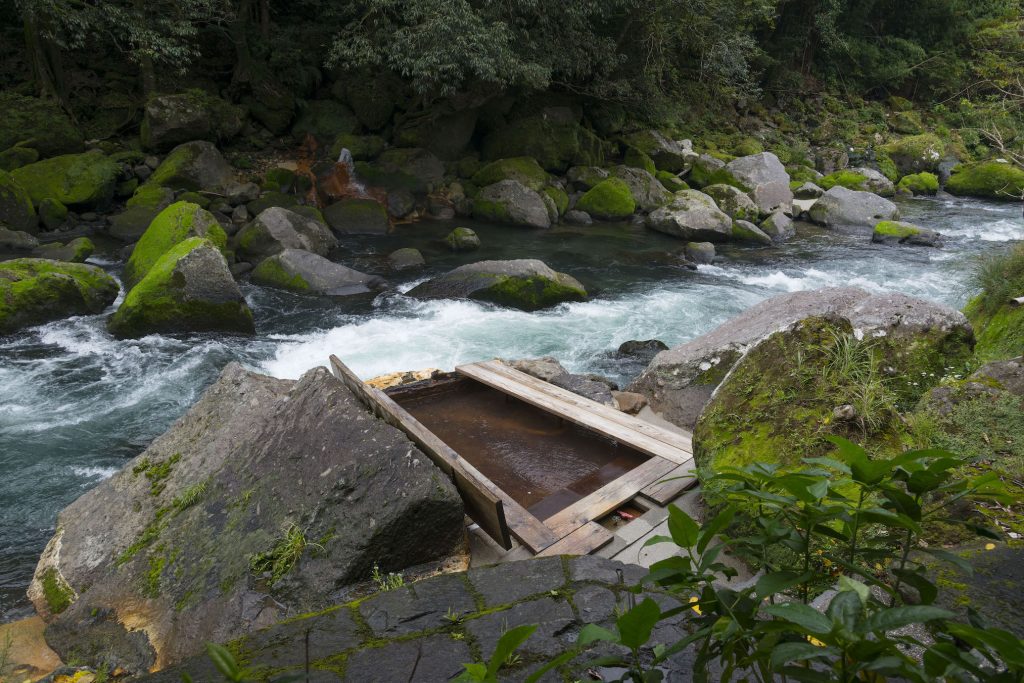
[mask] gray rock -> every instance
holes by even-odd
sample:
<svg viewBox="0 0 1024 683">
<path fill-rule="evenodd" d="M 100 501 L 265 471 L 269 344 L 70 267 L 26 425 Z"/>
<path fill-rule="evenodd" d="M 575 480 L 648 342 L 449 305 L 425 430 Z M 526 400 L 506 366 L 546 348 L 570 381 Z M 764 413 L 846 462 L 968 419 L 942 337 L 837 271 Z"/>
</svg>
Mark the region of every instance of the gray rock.
<svg viewBox="0 0 1024 683">
<path fill-rule="evenodd" d="M 772 239 L 758 227 L 749 221 L 739 220 L 732 223 L 732 235 L 735 240 L 739 241 L 752 242 L 767 245 L 772 244 Z"/>
<path fill-rule="evenodd" d="M 669 348 L 664 342 L 656 339 L 649 340 L 632 340 L 624 342 L 617 348 L 617 355 L 639 359 L 648 362 L 654 358 L 657 354 Z M 709 246 L 714 247 L 709 243 L 703 243 Z"/>
<path fill-rule="evenodd" d="M 0 226 L 4 226 L 14 231 L 33 233 L 38 232 L 38 220 L 32 199 L 27 189 L 20 184 L 7 172 L 0 170 Z"/>
<path fill-rule="evenodd" d="M 473 230 L 463 227 L 457 227 L 450 232 L 445 238 L 445 242 L 451 250 L 456 252 L 473 251 L 480 248 L 481 242 L 477 234 Z"/>
<path fill-rule="evenodd" d="M 629 390 L 646 396 L 652 409 L 679 426 L 692 429 L 715 388 L 748 349 L 775 332 L 782 331 L 809 317 L 831 317 L 847 319 L 855 330 L 859 330 L 866 336 L 882 334 L 912 336 L 930 330 L 970 329 L 962 313 L 938 304 L 900 294 L 873 294 L 857 288 L 830 288 L 781 295 L 762 302 L 706 334 L 691 341 L 658 354 Z"/>
<path fill-rule="evenodd" d="M 242 183 L 235 182 L 228 185 L 225 191 L 225 198 L 230 205 L 236 207 L 241 204 L 246 204 L 259 198 L 260 194 L 260 189 L 258 185 L 252 182 Z"/>
<path fill-rule="evenodd" d="M 817 199 L 824 194 L 824 190 L 814 183 L 809 181 L 804 183 L 794 191 L 794 197 L 797 199 Z"/>
<path fill-rule="evenodd" d="M 875 169 L 864 167 L 848 169 L 854 173 L 864 176 L 866 179 L 862 184 L 863 189 L 884 197 L 891 197 L 895 195 L 895 187 L 892 181 L 890 180 L 879 171 Z"/>
<path fill-rule="evenodd" d="M 750 197 L 740 189 L 730 185 L 722 184 L 714 184 L 703 188 L 703 192 L 714 199 L 719 208 L 734 220 L 743 220 L 753 222 L 759 217 L 760 211 L 758 207 Z"/>
<path fill-rule="evenodd" d="M 411 297 L 425 299 L 438 299 L 445 298 L 478 300 L 530 311 L 536 310 L 568 301 L 584 301 L 587 297 L 586 289 L 576 279 L 567 274 L 556 272 L 538 259 L 521 259 L 506 261 L 484 261 L 461 266 L 445 274 L 417 286 L 406 294 Z"/>
<path fill-rule="evenodd" d="M 66 262 L 83 263 L 94 252 L 94 245 L 88 238 L 80 237 L 65 244 L 58 242 L 44 244 L 35 249 L 34 253 L 36 257 Z"/>
<path fill-rule="evenodd" d="M 615 400 L 612 395 L 611 389 L 607 383 L 595 380 L 588 376 L 567 373 L 551 378 L 550 383 L 593 401 L 612 407 L 616 407 Z"/>
<path fill-rule="evenodd" d="M 388 259 L 390 266 L 392 270 L 399 271 L 421 267 L 425 264 L 425 260 L 422 254 L 418 249 L 412 248 L 401 248 L 389 254 Z"/>
<path fill-rule="evenodd" d="M 809 208 L 808 213 L 811 220 L 830 229 L 861 234 L 869 234 L 878 222 L 884 220 L 896 220 L 899 216 L 898 208 L 891 201 L 868 192 L 850 190 L 840 186 L 835 186 L 826 192 Z"/>
<path fill-rule="evenodd" d="M 718 242 L 729 241 L 732 237 L 732 221 L 729 216 L 720 210 L 711 197 L 699 191 L 690 189 L 678 192 L 671 203 L 650 213 L 646 220 L 646 225 L 651 229 L 688 240 Z"/>
<path fill-rule="evenodd" d="M 606 169 L 594 166 L 574 166 L 569 168 L 566 174 L 566 178 L 570 184 L 580 191 L 585 191 L 591 189 L 601 181 L 610 177 L 610 172 Z"/>
<path fill-rule="evenodd" d="M 473 216 L 478 219 L 499 223 L 536 228 L 550 228 L 551 218 L 547 206 L 539 194 L 515 180 L 507 179 L 488 186 L 480 190 L 474 199 L 473 206 Z"/>
<path fill-rule="evenodd" d="M 562 375 L 569 373 L 555 358 L 549 356 L 533 359 L 505 360 L 504 362 L 515 369 L 544 381 L 549 382 L 556 377 Z"/>
<path fill-rule="evenodd" d="M 463 505 L 453 485 L 401 432 L 377 419 L 325 368 L 312 369 L 296 382 L 257 375 L 232 362 L 190 411 L 118 474 L 89 491 L 60 514 L 57 534 L 44 551 L 29 593 L 55 634 L 73 629 L 74 637 L 50 640 L 60 654 L 124 669 L 133 675 L 148 671 L 159 651 L 162 666 L 193 656 L 205 661 L 204 642 L 233 640 L 285 618 L 328 607 L 339 588 L 367 579 L 374 565 L 388 572 L 462 553 L 464 538 Z M 354 646 L 361 640 L 347 611 L 321 614 L 306 622 L 302 648 L 282 647 L 282 626 L 250 636 L 246 646 L 283 666 L 304 664 L 307 649 L 317 659 Z M 41 583 L 46 576 L 71 590 L 74 600 L 60 615 L 51 615 Z M 274 574 L 261 568 L 290 539 L 305 539 L 295 556 Z M 127 631 L 120 621 L 130 615 L 133 630 Z"/>
<path fill-rule="evenodd" d="M 144 182 L 146 180 L 152 175 L 153 169 L 143 163 L 134 167 L 132 171 L 135 176 L 140 182 Z"/>
<path fill-rule="evenodd" d="M 584 211 L 573 209 L 566 212 L 564 219 L 566 223 L 576 225 L 593 225 L 593 220 L 589 214 Z"/>
<path fill-rule="evenodd" d="M 730 161 L 724 168 L 745 186 L 751 198 L 764 215 L 778 208 L 788 210 L 793 198 L 793 194 L 789 186 L 790 178 L 780 160 L 772 152 L 764 152 L 759 154 L 743 157 Z"/>
<path fill-rule="evenodd" d="M 387 193 L 387 209 L 391 216 L 398 218 L 403 218 L 412 212 L 415 207 L 415 197 L 408 189 L 396 189 Z"/>
<path fill-rule="evenodd" d="M 180 94 L 158 95 L 149 98 L 145 104 L 141 136 L 142 146 L 147 149 L 166 150 L 182 143 L 197 140 L 214 140 L 231 138 L 242 129 L 242 111 L 212 95 L 187 93 Z"/>
<path fill-rule="evenodd" d="M 1024 357 L 1017 358 L 1001 361 L 995 361 L 987 363 L 970 375 L 967 381 L 994 383 L 1002 390 L 1007 391 L 1015 395 L 1024 397 Z"/>
<path fill-rule="evenodd" d="M 235 181 L 235 171 L 212 143 L 204 141 L 192 141 L 179 145 L 172 150 L 154 172 L 147 183 L 163 186 L 175 190 L 188 190 L 192 191 L 205 190 L 221 193 Z"/>
<path fill-rule="evenodd" d="M 708 264 L 713 263 L 716 255 L 714 244 L 710 242 L 689 242 L 685 247 L 684 252 L 687 259 L 697 264 Z"/>
<path fill-rule="evenodd" d="M 387 283 L 378 276 L 368 275 L 334 262 L 312 252 L 296 249 L 286 249 L 265 259 L 252 271 L 251 280 L 257 284 L 307 294 L 334 296 L 346 296 L 364 294 L 381 288 Z"/>
<path fill-rule="evenodd" d="M 387 234 L 391 229 L 391 224 L 386 208 L 374 199 L 351 198 L 341 200 L 327 207 L 323 211 L 324 218 L 336 234 L 343 235 L 363 234 L 378 235 Z"/>
<path fill-rule="evenodd" d="M 231 222 L 238 224 L 243 224 L 250 220 L 250 215 L 246 206 L 243 205 L 234 207 L 231 213 Z"/>
<path fill-rule="evenodd" d="M 781 210 L 775 210 L 760 224 L 760 229 L 774 241 L 783 241 L 792 237 L 796 234 L 793 220 Z"/>
<path fill-rule="evenodd" d="M 944 239 L 940 233 L 907 222 L 895 221 L 886 221 L 876 225 L 872 235 L 872 242 L 891 245 L 899 244 L 903 245 L 933 247 L 943 247 Z"/>
<path fill-rule="evenodd" d="M 31 234 L 22 231 L 12 230 L 0 224 L 0 250 L 19 252 L 29 252 L 38 247 L 39 243 L 38 239 Z"/>
<path fill-rule="evenodd" d="M 623 180 L 630 189 L 631 193 L 638 208 L 646 212 L 651 211 L 668 203 L 672 200 L 673 196 L 651 173 L 644 169 L 620 165 L 613 168 L 611 172 L 612 176 Z"/>
<path fill-rule="evenodd" d="M 337 240 L 329 229 L 320 222 L 281 207 L 271 207 L 263 211 L 251 222 L 240 230 L 232 239 L 238 256 L 254 263 L 287 249 L 300 249 L 324 256 L 337 246 Z"/>
<path fill-rule="evenodd" d="M 627 135 L 624 142 L 642 151 L 652 159 L 659 170 L 664 170 L 673 173 L 679 173 L 686 169 L 688 162 L 693 155 L 691 146 L 686 145 L 689 141 L 676 141 L 668 138 L 657 130 L 650 130 Z"/>
</svg>

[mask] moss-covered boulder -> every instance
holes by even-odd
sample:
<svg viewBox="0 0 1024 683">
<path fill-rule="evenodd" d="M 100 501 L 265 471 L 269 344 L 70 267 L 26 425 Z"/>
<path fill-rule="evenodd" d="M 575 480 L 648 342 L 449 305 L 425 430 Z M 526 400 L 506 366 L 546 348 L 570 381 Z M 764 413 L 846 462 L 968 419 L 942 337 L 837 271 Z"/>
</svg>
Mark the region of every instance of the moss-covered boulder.
<svg viewBox="0 0 1024 683">
<path fill-rule="evenodd" d="M 373 199 L 351 198 L 341 200 L 327 207 L 323 211 L 324 216 L 331 229 L 338 235 L 371 234 L 381 235 L 390 232 L 392 226 L 385 205 Z"/>
<path fill-rule="evenodd" d="M 601 220 L 623 220 L 633 215 L 637 207 L 635 200 L 628 184 L 620 178 L 608 178 L 598 183 L 578 200 L 575 208 Z"/>
<path fill-rule="evenodd" d="M 8 173 L 0 170 L 0 223 L 13 230 L 33 234 L 38 231 L 38 219 L 30 194 Z"/>
<path fill-rule="evenodd" d="M 725 184 L 734 186 L 747 191 L 744 186 L 731 172 L 727 170 L 724 162 L 708 154 L 702 154 L 693 160 L 689 173 L 686 177 L 687 183 L 693 187 L 700 188 L 716 184 Z"/>
<path fill-rule="evenodd" d="M 0 151 L 18 145 L 36 150 L 40 156 L 44 157 L 77 152 L 81 151 L 83 146 L 83 134 L 73 123 L 56 101 L 20 95 L 9 90 L 0 93 L 0 111 L 4 112 L 0 120 Z"/>
<path fill-rule="evenodd" d="M 689 159 L 696 156 L 690 149 L 685 148 L 682 144 L 655 130 L 645 130 L 623 136 L 622 140 L 628 146 L 640 152 L 652 160 L 657 169 L 673 173 L 679 173 L 686 170 Z"/>
<path fill-rule="evenodd" d="M 204 190 L 222 192 L 236 180 L 234 170 L 215 146 L 208 141 L 192 141 L 177 146 L 166 156 L 147 181 L 148 185 L 162 186 L 175 190 L 197 191 Z"/>
<path fill-rule="evenodd" d="M 164 151 L 193 140 L 207 140 L 213 142 L 223 142 L 231 139 L 241 130 L 244 119 L 244 110 L 202 90 L 194 89 L 181 93 L 150 96 L 144 107 L 144 115 L 140 130 L 140 140 L 143 148 L 149 150 Z"/>
<path fill-rule="evenodd" d="M 964 310 L 974 327 L 977 338 L 977 355 L 982 360 L 1002 360 L 1024 355 L 1024 307 L 1015 300 L 1024 295 L 1024 244 L 1017 243 L 998 254 L 979 262 L 974 277 L 974 283 L 982 289 L 968 304 Z"/>
<path fill-rule="evenodd" d="M 657 170 L 655 163 L 647 154 L 633 146 L 627 146 L 623 158 L 623 165 L 644 170 L 653 175 Z"/>
<path fill-rule="evenodd" d="M 292 128 L 292 136 L 300 140 L 308 134 L 323 142 L 333 140 L 340 135 L 355 133 L 359 126 L 359 122 L 352 110 L 344 104 L 331 100 L 312 100 L 304 104 L 296 121 Z"/>
<path fill-rule="evenodd" d="M 538 228 L 549 228 L 552 222 L 548 206 L 539 193 L 534 191 L 515 180 L 502 180 L 480 190 L 472 200 L 472 215 L 480 220 L 509 225 Z"/>
<path fill-rule="evenodd" d="M 611 175 L 607 169 L 594 166 L 576 166 L 569 168 L 566 174 L 566 178 L 571 185 L 578 191 L 586 191 L 591 189 L 600 182 L 608 178 Z"/>
<path fill-rule="evenodd" d="M 27 232 L 12 230 L 0 223 L 0 252 L 30 252 L 39 247 L 39 240 L 33 235 Z"/>
<path fill-rule="evenodd" d="M 92 151 L 84 154 L 64 155 L 50 158 L 13 170 L 11 175 L 29 194 L 33 201 L 37 203 L 47 198 L 54 198 L 71 209 L 92 210 L 106 207 L 112 200 L 121 171 L 120 165 L 101 152 Z"/>
<path fill-rule="evenodd" d="M 811 220 L 830 229 L 859 234 L 870 234 L 876 224 L 880 221 L 897 219 L 899 215 L 898 207 L 892 202 L 873 193 L 850 190 L 842 186 L 836 185 L 824 193 L 810 208 L 808 213 Z"/>
<path fill-rule="evenodd" d="M 563 216 L 568 209 L 570 201 L 568 194 L 561 187 L 553 185 L 549 185 L 543 188 L 542 193 L 548 197 L 554 205 L 558 216 L 559 217 Z"/>
<path fill-rule="evenodd" d="M 896 188 L 897 192 L 918 195 L 935 195 L 939 189 L 939 182 L 938 178 L 935 174 L 925 171 L 904 176 L 898 182 Z"/>
<path fill-rule="evenodd" d="M 457 227 L 450 232 L 445 238 L 445 242 L 451 250 L 456 252 L 473 251 L 480 248 L 481 242 L 476 232 L 468 228 L 462 227 Z"/>
<path fill-rule="evenodd" d="M 528 311 L 533 311 L 567 302 L 587 300 L 587 292 L 581 283 L 569 275 L 555 271 L 539 260 L 530 259 L 507 261 L 484 261 L 466 265 L 417 286 L 408 292 L 408 296 L 423 299 L 468 299 L 492 303 Z"/>
<path fill-rule="evenodd" d="M 330 158 L 336 160 L 340 157 L 342 150 L 348 149 L 354 161 L 372 161 L 381 155 L 387 147 L 387 143 L 382 137 L 375 135 L 359 135 L 348 133 L 343 133 L 336 136 L 329 150 Z"/>
<path fill-rule="evenodd" d="M 80 237 L 70 241 L 66 244 L 58 242 L 44 244 L 34 250 L 34 255 L 39 258 L 74 263 L 83 263 L 95 252 L 95 246 L 89 238 Z"/>
<path fill-rule="evenodd" d="M 395 148 L 384 151 L 373 163 L 356 161 L 355 168 L 357 177 L 368 185 L 379 186 L 389 189 L 404 189 L 421 194 L 439 186 L 443 182 L 445 170 L 443 162 L 430 151 L 420 148 Z"/>
<path fill-rule="evenodd" d="M 984 162 L 960 165 L 954 168 L 951 176 L 945 186 L 945 190 L 954 195 L 980 197 L 1001 200 L 1019 200 L 1024 194 L 1024 169 L 1003 161 L 987 161 Z"/>
<path fill-rule="evenodd" d="M 883 151 L 893 162 L 901 174 L 908 174 L 919 173 L 923 171 L 934 171 L 943 157 L 944 146 L 939 138 L 930 132 L 896 139 L 883 146 Z"/>
<path fill-rule="evenodd" d="M 673 196 L 650 172 L 641 168 L 632 167 L 625 165 L 619 165 L 610 169 L 612 176 L 624 182 L 628 187 L 638 210 L 648 212 L 667 204 L 672 200 Z"/>
<path fill-rule="evenodd" d="M 177 244 L 189 238 L 198 237 L 205 238 L 223 252 L 227 246 L 227 235 L 212 214 L 195 204 L 183 201 L 178 201 L 160 212 L 154 219 L 136 244 L 126 264 L 123 277 L 126 288 L 130 289 L 142 279 L 164 254 Z"/>
<path fill-rule="evenodd" d="M 10 171 L 38 161 L 40 156 L 38 151 L 29 147 L 15 146 L 0 151 L 0 171 Z"/>
<path fill-rule="evenodd" d="M 508 179 L 515 180 L 534 191 L 540 191 L 548 182 L 548 173 L 531 157 L 524 156 L 497 160 L 487 164 L 472 176 L 472 180 L 478 187 L 484 187 Z"/>
<path fill-rule="evenodd" d="M 153 220 L 161 211 L 174 202 L 174 193 L 171 189 L 157 185 L 146 184 L 138 188 L 128 200 L 123 211 L 111 217 L 108 232 L 111 236 L 126 242 L 132 242 L 138 239 L 145 231 Z"/>
<path fill-rule="evenodd" d="M 730 241 L 733 236 L 733 221 L 727 214 L 720 210 L 712 198 L 700 191 L 691 189 L 677 192 L 671 203 L 650 213 L 645 220 L 648 228 L 689 241 L 704 241 L 717 242 Z"/>
<path fill-rule="evenodd" d="M 234 236 L 232 243 L 238 257 L 254 263 L 287 249 L 301 249 L 324 257 L 338 245 L 337 240 L 326 224 L 318 220 L 281 207 L 272 207 L 264 210 Z"/>
<path fill-rule="evenodd" d="M 203 237 L 191 237 L 175 245 L 165 252 L 129 292 L 107 324 L 112 334 L 120 338 L 133 338 L 153 334 L 196 332 L 217 332 L 250 334 L 254 332 L 253 315 L 232 276 L 224 256 L 216 245 Z"/>
<path fill-rule="evenodd" d="M 44 229 L 52 231 L 57 229 L 63 225 L 68 216 L 68 208 L 54 198 L 46 198 L 39 202 L 38 207 L 38 214 L 40 222 Z"/>
<path fill-rule="evenodd" d="M 299 200 L 297 196 L 288 192 L 275 190 L 262 191 L 259 197 L 247 203 L 246 208 L 250 216 L 255 216 L 270 208 L 285 208 L 295 211 L 300 207 Z"/>
<path fill-rule="evenodd" d="M 259 285 L 301 293 L 330 296 L 347 296 L 365 294 L 379 289 L 385 285 L 384 280 L 379 277 L 362 273 L 307 251 L 292 249 L 287 249 L 265 259 L 252 271 L 251 280 Z"/>
<path fill-rule="evenodd" d="M 750 221 L 755 221 L 759 218 L 760 210 L 750 197 L 740 189 L 730 185 L 716 184 L 704 187 L 703 192 L 713 198 L 720 209 L 735 220 Z"/>
<path fill-rule="evenodd" d="M 875 225 L 872 237 L 872 242 L 884 244 L 904 244 L 914 246 L 940 247 L 943 243 L 942 236 L 936 232 L 907 222 L 895 221 L 882 221 Z"/>
<path fill-rule="evenodd" d="M 667 171 L 660 170 L 655 173 L 655 177 L 667 191 L 674 193 L 684 189 L 688 189 L 688 184 L 676 175 Z"/>
<path fill-rule="evenodd" d="M 734 220 L 732 223 L 732 230 L 731 234 L 734 241 L 754 243 L 764 245 L 771 245 L 773 241 L 771 237 L 754 223 L 744 220 Z"/>
<path fill-rule="evenodd" d="M 605 145 L 594 133 L 575 122 L 538 115 L 518 120 L 487 135 L 483 140 L 482 155 L 486 161 L 521 156 L 533 157 L 545 170 L 555 173 L 564 173 L 570 166 L 583 165 L 602 165 L 605 157 Z"/>
<path fill-rule="evenodd" d="M 378 419 L 337 379 L 320 366 L 296 381 L 257 375 L 232 362 L 189 411 L 120 472 L 85 493 L 60 514 L 55 535 L 40 559 L 29 595 L 47 623 L 46 639 L 64 658 L 101 667 L 120 667 L 128 677 L 147 678 L 149 669 L 172 665 L 194 655 L 205 655 L 205 642 L 238 638 L 277 622 L 328 608 L 338 595 L 369 579 L 375 565 L 383 574 L 464 561 L 465 526 L 463 505 L 453 484 L 402 432 Z M 310 639 L 310 662 L 320 657 L 321 646 L 348 640 L 330 628 Z M 45 584 L 60 587 L 62 611 L 55 615 L 46 598 Z M 205 683 L 220 679 L 211 669 L 192 678 Z M 329 622 L 348 613 L 322 613 Z M 289 653 L 301 653 L 290 642 L 282 644 Z"/>
<path fill-rule="evenodd" d="M 9 334 L 23 328 L 75 315 L 98 314 L 115 301 L 120 289 L 116 281 L 97 266 L 59 262 L 45 259 L 23 258 L 0 262 L 0 335 Z"/>
</svg>

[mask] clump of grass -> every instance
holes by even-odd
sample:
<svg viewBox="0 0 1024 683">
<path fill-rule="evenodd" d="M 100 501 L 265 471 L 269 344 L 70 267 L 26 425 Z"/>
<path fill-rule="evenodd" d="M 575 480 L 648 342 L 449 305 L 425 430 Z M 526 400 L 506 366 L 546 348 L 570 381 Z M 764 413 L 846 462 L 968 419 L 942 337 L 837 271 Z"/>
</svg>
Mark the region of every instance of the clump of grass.
<svg viewBox="0 0 1024 683">
<path fill-rule="evenodd" d="M 824 371 L 825 379 L 833 384 L 841 396 L 855 408 L 857 415 L 856 419 L 864 435 L 883 428 L 896 414 L 897 397 L 888 385 L 887 379 L 880 370 L 878 356 L 875 352 L 875 344 L 867 340 L 859 340 L 853 335 L 830 330 L 831 341 L 822 348 L 825 354 Z"/>
<path fill-rule="evenodd" d="M 198 502 L 205 496 L 208 485 L 208 481 L 203 481 L 188 488 L 173 500 L 172 505 L 178 513 L 194 505 Z"/>
<path fill-rule="evenodd" d="M 386 574 L 382 573 L 378 565 L 375 564 L 372 570 L 371 577 L 378 587 L 378 590 L 384 592 L 403 587 L 405 585 L 403 576 L 399 573 L 390 572 Z"/>
<path fill-rule="evenodd" d="M 271 573 L 270 584 L 272 586 L 281 580 L 298 562 L 307 547 L 318 547 L 318 544 L 307 541 L 304 531 L 293 523 L 287 529 L 284 534 L 270 551 L 254 555 L 250 561 L 250 570 L 256 574 Z"/>
<path fill-rule="evenodd" d="M 1024 295 L 1024 242 L 999 253 L 982 257 L 975 261 L 974 266 L 968 280 L 968 287 L 981 291 L 976 304 L 983 313 L 990 314 L 994 313 L 1011 298 Z"/>
</svg>

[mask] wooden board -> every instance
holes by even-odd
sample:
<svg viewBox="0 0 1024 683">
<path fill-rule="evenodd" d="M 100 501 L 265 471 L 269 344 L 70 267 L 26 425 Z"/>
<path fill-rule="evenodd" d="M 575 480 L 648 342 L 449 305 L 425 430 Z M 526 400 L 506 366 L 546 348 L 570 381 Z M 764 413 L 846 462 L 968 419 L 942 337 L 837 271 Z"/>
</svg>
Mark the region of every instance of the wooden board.
<svg viewBox="0 0 1024 683">
<path fill-rule="evenodd" d="M 610 542 L 614 536 L 612 532 L 595 522 L 589 522 L 564 538 L 541 551 L 537 556 L 568 555 L 584 555 L 592 553 Z"/>
<path fill-rule="evenodd" d="M 692 464 L 692 447 L 688 438 L 577 395 L 504 365 L 495 360 L 456 367 L 457 372 L 546 411 L 652 456 L 659 457 L 679 465 Z"/>
<path fill-rule="evenodd" d="M 503 548 L 511 548 L 510 533 L 535 553 L 558 540 L 543 523 L 496 486 L 473 466 L 383 392 L 366 385 L 333 354 L 330 359 L 333 373 L 380 418 L 404 432 L 440 468 L 452 478 L 468 509 L 471 518 Z"/>
<path fill-rule="evenodd" d="M 644 496 L 663 506 L 675 499 L 684 491 L 696 485 L 697 481 L 693 473 L 692 465 L 680 465 L 670 472 L 666 476 L 642 489 L 640 493 Z"/>
<path fill-rule="evenodd" d="M 637 495 L 639 491 L 663 478 L 677 467 L 674 463 L 655 457 L 594 492 L 546 519 L 543 523 L 561 540 L 579 528 L 606 515 Z"/>
</svg>

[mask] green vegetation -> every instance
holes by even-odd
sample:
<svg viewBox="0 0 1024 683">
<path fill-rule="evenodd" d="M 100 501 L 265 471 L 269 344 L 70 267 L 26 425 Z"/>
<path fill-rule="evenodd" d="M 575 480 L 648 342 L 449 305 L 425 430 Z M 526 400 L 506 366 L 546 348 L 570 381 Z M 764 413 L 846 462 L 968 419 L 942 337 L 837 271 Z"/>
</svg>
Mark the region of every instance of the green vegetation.
<svg viewBox="0 0 1024 683">
<path fill-rule="evenodd" d="M 625 182 L 617 178 L 607 178 L 597 184 L 583 195 L 577 203 L 576 208 L 589 214 L 595 218 L 606 220 L 622 220 L 632 215 L 636 209 L 636 204 L 629 187 Z"/>
<path fill-rule="evenodd" d="M 67 207 L 82 209 L 104 208 L 113 197 L 117 180 L 120 173 L 120 167 L 102 152 L 93 151 L 84 154 L 64 155 L 47 159 L 15 169 L 10 174 L 29 194 L 36 203 L 48 198 L 56 199 Z"/>
<path fill-rule="evenodd" d="M 920 233 L 920 230 L 909 224 L 897 221 L 882 221 L 876 224 L 873 231 L 875 235 L 903 239 Z"/>
<path fill-rule="evenodd" d="M 376 585 L 379 591 L 384 592 L 403 587 L 405 583 L 403 576 L 399 573 L 390 572 L 385 574 L 380 571 L 379 566 L 374 564 L 371 574 L 371 579 Z"/>
<path fill-rule="evenodd" d="M 524 156 L 497 160 L 486 165 L 472 176 L 472 180 L 477 186 L 482 187 L 507 179 L 515 180 L 535 191 L 540 191 L 548 181 L 548 175 L 532 157 Z"/>
<path fill-rule="evenodd" d="M 897 185 L 897 191 L 904 190 L 916 195 L 933 195 L 937 193 L 939 189 L 939 184 L 938 177 L 932 173 L 927 172 L 918 173 L 907 175 L 900 179 Z"/>
<path fill-rule="evenodd" d="M 30 325 L 40 324 L 69 315 L 97 314 L 115 301 L 119 288 L 116 281 L 101 269 L 92 265 L 57 262 L 41 259 L 26 258 L 0 262 L 0 334 L 6 334 Z"/>
<path fill-rule="evenodd" d="M 292 523 L 285 531 L 283 535 L 270 550 L 252 556 L 249 564 L 251 573 L 258 575 L 270 572 L 269 584 L 272 586 L 284 578 L 299 561 L 307 547 L 317 547 L 316 543 L 309 543 L 306 539 L 304 531 Z"/>
<path fill-rule="evenodd" d="M 586 291 L 575 284 L 540 276 L 530 277 L 519 277 L 497 276 L 492 285 L 473 294 L 473 298 L 527 311 L 535 311 L 567 301 L 584 301 L 588 298 Z"/>
<path fill-rule="evenodd" d="M 150 493 L 154 496 L 159 496 L 166 486 L 166 480 L 170 475 L 174 465 L 182 458 L 181 453 L 176 453 L 166 459 L 156 462 L 152 461 L 147 458 L 143 458 L 133 467 L 132 471 L 133 475 L 137 476 L 142 473 L 150 483 Z"/>
<path fill-rule="evenodd" d="M 976 353 L 980 360 L 999 360 L 1024 354 L 1024 306 L 1017 305 L 1011 300 L 1024 294 L 1024 245 L 1018 244 L 1000 253 L 977 261 L 970 285 L 981 292 L 970 301 L 964 311 L 974 327 L 977 340 Z"/>
<path fill-rule="evenodd" d="M 47 607 L 52 615 L 60 614 L 69 607 L 75 598 L 75 593 L 59 574 L 56 568 L 50 567 L 43 572 L 40 579 Z"/>
<path fill-rule="evenodd" d="M 852 190 L 862 191 L 866 189 L 866 185 L 867 177 L 854 171 L 842 170 L 825 176 L 815 182 L 826 191 L 837 185 Z"/>
<path fill-rule="evenodd" d="M 1008 162 L 989 161 L 958 166 L 954 171 L 946 185 L 946 190 L 952 194 L 981 197 L 1004 200 L 1019 200 L 1024 197 L 1024 169 Z"/>
<path fill-rule="evenodd" d="M 213 215 L 193 203 L 185 201 L 178 201 L 157 214 L 134 248 L 125 268 L 124 278 L 126 285 L 129 289 L 141 280 L 152 267 L 170 248 L 191 237 L 204 237 L 224 252 L 227 246 L 227 235 L 217 222 Z"/>
<path fill-rule="evenodd" d="M 208 481 L 203 481 L 186 489 L 172 501 L 172 506 L 179 512 L 183 511 L 199 502 L 206 494 L 208 486 Z"/>
</svg>

